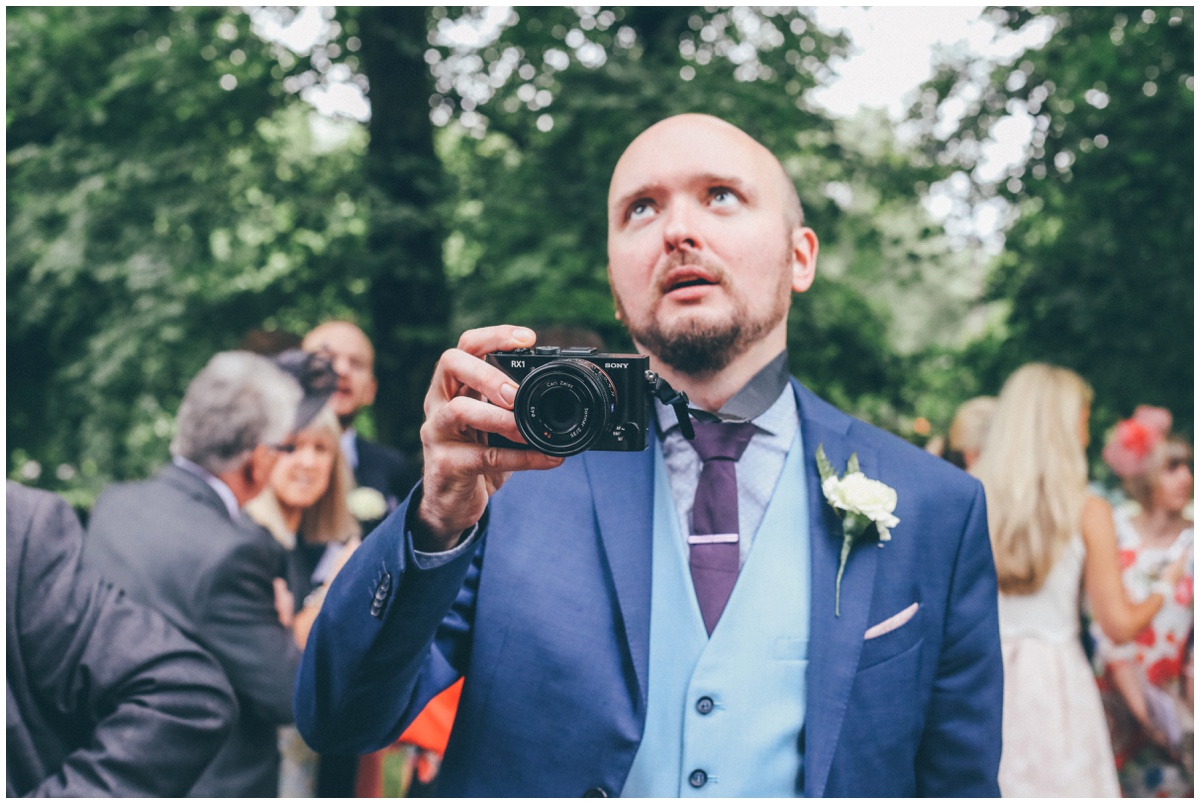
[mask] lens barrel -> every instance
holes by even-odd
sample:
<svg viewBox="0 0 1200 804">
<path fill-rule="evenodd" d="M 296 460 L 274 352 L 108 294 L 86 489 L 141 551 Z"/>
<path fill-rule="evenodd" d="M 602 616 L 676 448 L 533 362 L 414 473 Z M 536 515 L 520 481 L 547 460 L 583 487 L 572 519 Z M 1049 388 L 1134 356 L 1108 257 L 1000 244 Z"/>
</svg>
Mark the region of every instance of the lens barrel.
<svg viewBox="0 0 1200 804">
<path fill-rule="evenodd" d="M 531 447 L 547 455 L 565 457 L 585 451 L 603 433 L 609 431 L 616 404 L 616 390 L 610 377 L 598 366 L 585 360 L 562 359 L 550 362 L 532 370 L 520 383 L 514 404 L 514 412 L 518 429 Z"/>
</svg>

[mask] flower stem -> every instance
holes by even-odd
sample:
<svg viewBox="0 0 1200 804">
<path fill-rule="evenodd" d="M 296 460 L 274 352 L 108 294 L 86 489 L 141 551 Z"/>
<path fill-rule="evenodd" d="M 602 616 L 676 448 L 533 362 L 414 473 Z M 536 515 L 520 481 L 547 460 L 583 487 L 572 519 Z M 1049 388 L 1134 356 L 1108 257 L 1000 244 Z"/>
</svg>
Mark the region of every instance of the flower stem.
<svg viewBox="0 0 1200 804">
<path fill-rule="evenodd" d="M 840 591 L 843 575 L 849 554 L 853 545 L 853 538 L 848 532 L 844 536 L 838 572 L 836 579 L 835 616 L 840 617 Z"/>
</svg>

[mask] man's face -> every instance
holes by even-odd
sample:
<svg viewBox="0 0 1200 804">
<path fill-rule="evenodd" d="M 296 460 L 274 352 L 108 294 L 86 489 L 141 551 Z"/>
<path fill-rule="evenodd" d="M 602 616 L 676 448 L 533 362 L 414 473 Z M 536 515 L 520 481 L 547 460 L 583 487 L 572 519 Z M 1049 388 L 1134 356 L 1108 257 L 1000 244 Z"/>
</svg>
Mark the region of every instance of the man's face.
<svg viewBox="0 0 1200 804">
<path fill-rule="evenodd" d="M 373 370 L 374 353 L 371 343 L 359 328 L 346 322 L 329 322 L 314 329 L 303 339 L 302 348 L 310 352 L 315 352 L 329 358 L 338 378 L 337 388 L 328 403 L 344 426 L 351 424 L 355 415 L 360 409 L 373 403 L 377 386 Z"/>
<path fill-rule="evenodd" d="M 802 292 L 812 284 L 817 248 L 815 234 L 798 224 L 798 210 L 789 205 L 786 176 L 773 156 L 747 135 L 723 121 L 696 115 L 686 115 L 669 119 L 647 130 L 628 148 L 615 169 L 609 192 L 609 273 L 618 313 L 637 343 L 682 374 L 699 375 L 719 371 L 752 348 L 772 356 L 786 347 L 786 318 L 792 291 Z"/>
</svg>

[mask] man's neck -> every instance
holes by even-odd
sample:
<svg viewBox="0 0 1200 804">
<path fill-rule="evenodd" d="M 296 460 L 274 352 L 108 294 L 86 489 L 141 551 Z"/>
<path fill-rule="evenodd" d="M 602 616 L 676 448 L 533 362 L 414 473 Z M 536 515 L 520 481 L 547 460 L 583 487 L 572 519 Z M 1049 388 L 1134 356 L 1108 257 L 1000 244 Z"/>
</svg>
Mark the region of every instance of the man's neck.
<svg viewBox="0 0 1200 804">
<path fill-rule="evenodd" d="M 231 518 L 235 518 L 242 505 L 251 497 L 242 498 L 235 486 L 231 484 L 230 480 L 237 481 L 236 472 L 231 470 L 223 475 L 215 475 L 192 461 L 181 456 L 173 456 L 172 461 L 176 466 L 201 479 L 213 489 L 221 499 L 229 512 Z"/>
<path fill-rule="evenodd" d="M 651 368 L 674 388 L 687 394 L 692 407 L 716 413 L 786 348 L 786 343 L 778 344 L 764 339 L 753 345 L 724 368 L 717 371 L 700 374 L 684 374 L 663 363 L 651 354 Z"/>
</svg>

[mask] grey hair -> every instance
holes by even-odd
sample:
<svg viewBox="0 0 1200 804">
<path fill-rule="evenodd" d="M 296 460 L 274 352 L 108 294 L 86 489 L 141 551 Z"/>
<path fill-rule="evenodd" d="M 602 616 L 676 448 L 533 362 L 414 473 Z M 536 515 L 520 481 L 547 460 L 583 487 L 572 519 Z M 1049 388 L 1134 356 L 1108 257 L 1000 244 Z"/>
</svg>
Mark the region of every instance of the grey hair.
<svg viewBox="0 0 1200 804">
<path fill-rule="evenodd" d="M 216 354 L 188 386 L 177 417 L 177 431 L 170 448 L 172 455 L 188 459 L 216 476 L 239 466 L 257 445 L 281 442 L 291 429 L 302 394 L 299 384 L 267 358 L 249 352 L 235 351 Z"/>
</svg>

